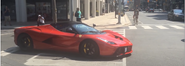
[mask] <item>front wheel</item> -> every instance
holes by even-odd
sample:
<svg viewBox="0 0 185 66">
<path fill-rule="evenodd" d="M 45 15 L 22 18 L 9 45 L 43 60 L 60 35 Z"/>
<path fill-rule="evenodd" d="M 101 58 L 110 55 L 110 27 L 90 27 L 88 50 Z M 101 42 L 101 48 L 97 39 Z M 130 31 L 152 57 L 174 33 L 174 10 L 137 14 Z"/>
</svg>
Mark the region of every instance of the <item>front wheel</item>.
<svg viewBox="0 0 185 66">
<path fill-rule="evenodd" d="M 99 48 L 96 42 L 91 40 L 87 40 L 83 41 L 80 45 L 80 48 L 79 49 L 81 54 L 85 55 L 83 56 L 92 57 L 98 57 L 100 53 L 99 52 Z"/>
</svg>

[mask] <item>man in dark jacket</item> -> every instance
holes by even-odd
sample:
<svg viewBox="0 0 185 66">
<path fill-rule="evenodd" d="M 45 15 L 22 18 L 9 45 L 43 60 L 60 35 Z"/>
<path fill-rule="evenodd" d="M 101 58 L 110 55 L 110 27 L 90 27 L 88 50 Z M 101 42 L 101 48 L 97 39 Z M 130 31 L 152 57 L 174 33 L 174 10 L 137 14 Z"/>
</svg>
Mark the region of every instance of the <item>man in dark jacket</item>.
<svg viewBox="0 0 185 66">
<path fill-rule="evenodd" d="M 5 18 L 5 24 L 4 24 L 6 27 L 6 22 L 9 22 L 10 27 L 11 25 L 10 21 L 11 21 L 10 15 L 10 11 L 8 7 L 6 6 L 4 10 L 4 14 L 3 14 Z"/>
</svg>

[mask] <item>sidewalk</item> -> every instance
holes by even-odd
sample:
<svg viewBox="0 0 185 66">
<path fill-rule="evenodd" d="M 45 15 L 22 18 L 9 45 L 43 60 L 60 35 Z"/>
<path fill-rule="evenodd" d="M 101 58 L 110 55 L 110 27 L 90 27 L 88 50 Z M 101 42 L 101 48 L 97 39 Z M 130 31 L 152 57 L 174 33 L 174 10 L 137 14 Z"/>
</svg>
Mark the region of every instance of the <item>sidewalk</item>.
<svg viewBox="0 0 185 66">
<path fill-rule="evenodd" d="M 125 26 L 127 26 L 131 25 L 130 19 L 129 21 L 127 14 L 126 16 L 126 13 L 124 17 L 121 17 L 121 24 L 117 24 L 118 22 L 118 15 L 116 19 L 115 17 L 115 13 L 113 12 L 100 16 L 98 16 L 94 18 L 91 18 L 87 20 L 83 20 L 83 23 L 85 23 L 91 26 L 94 24 L 98 25 L 94 28 L 117 28 Z"/>
<path fill-rule="evenodd" d="M 118 21 L 118 15 L 116 19 L 114 13 L 115 12 L 110 12 L 112 13 L 104 14 L 106 15 L 97 16 L 93 18 L 91 18 L 87 20 L 82 20 L 82 22 L 91 26 L 94 24 L 98 25 L 94 28 L 117 28 L 125 26 L 131 25 L 131 23 L 126 14 L 124 17 L 121 17 L 121 24 L 116 24 Z M 3 22 L 1 22 L 1 29 L 12 29 L 21 27 L 26 26 L 36 26 L 36 22 L 11 22 L 13 26 L 8 26 L 10 25 L 5 26 L 4 27 Z M 52 21 L 48 21 L 48 23 L 46 20 L 46 24 L 48 24 L 52 23 Z"/>
</svg>

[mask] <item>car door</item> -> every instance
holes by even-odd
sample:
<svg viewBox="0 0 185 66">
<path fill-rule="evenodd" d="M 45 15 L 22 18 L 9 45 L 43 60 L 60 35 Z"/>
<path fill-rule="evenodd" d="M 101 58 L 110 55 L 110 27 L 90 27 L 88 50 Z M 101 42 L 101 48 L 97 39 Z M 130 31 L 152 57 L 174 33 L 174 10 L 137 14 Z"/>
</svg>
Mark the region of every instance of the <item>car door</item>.
<svg viewBox="0 0 185 66">
<path fill-rule="evenodd" d="M 54 37 L 53 37 L 52 41 L 54 42 L 52 43 L 58 46 L 65 47 L 69 47 L 73 46 L 77 43 L 79 39 L 78 34 L 75 34 L 78 32 L 73 31 L 75 32 L 67 32 L 66 30 L 67 28 L 71 28 L 71 26 L 66 26 L 68 27 L 63 28 L 59 31 L 61 31 L 61 34 Z"/>
<path fill-rule="evenodd" d="M 169 17 L 172 18 L 173 14 L 173 10 L 172 9 L 169 13 Z"/>
</svg>

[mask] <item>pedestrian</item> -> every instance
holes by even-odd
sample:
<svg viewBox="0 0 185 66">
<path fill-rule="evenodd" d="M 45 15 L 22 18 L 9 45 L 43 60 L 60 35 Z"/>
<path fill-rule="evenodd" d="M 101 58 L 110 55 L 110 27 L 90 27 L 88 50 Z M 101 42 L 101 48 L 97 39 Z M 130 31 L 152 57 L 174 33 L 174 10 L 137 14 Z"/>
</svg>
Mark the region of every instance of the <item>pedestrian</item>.
<svg viewBox="0 0 185 66">
<path fill-rule="evenodd" d="M 102 9 L 102 10 L 104 16 L 104 6 Z"/>
<path fill-rule="evenodd" d="M 135 16 L 136 19 L 137 24 L 138 22 L 139 10 L 139 6 L 137 4 L 135 10 L 134 8 L 134 12 L 133 19 Z"/>
<path fill-rule="evenodd" d="M 79 8 L 78 7 L 75 13 L 76 21 L 82 22 L 81 21 L 81 12 Z"/>
<path fill-rule="evenodd" d="M 46 24 L 45 23 L 45 21 L 44 17 L 39 14 L 38 17 L 37 22 L 37 26 L 42 25 Z"/>
<path fill-rule="evenodd" d="M 4 13 L 3 14 L 5 19 L 5 23 L 4 26 L 6 26 L 6 22 L 9 22 L 9 25 L 12 26 L 10 22 L 11 21 L 10 14 L 10 9 L 6 6 L 4 10 Z"/>
</svg>

